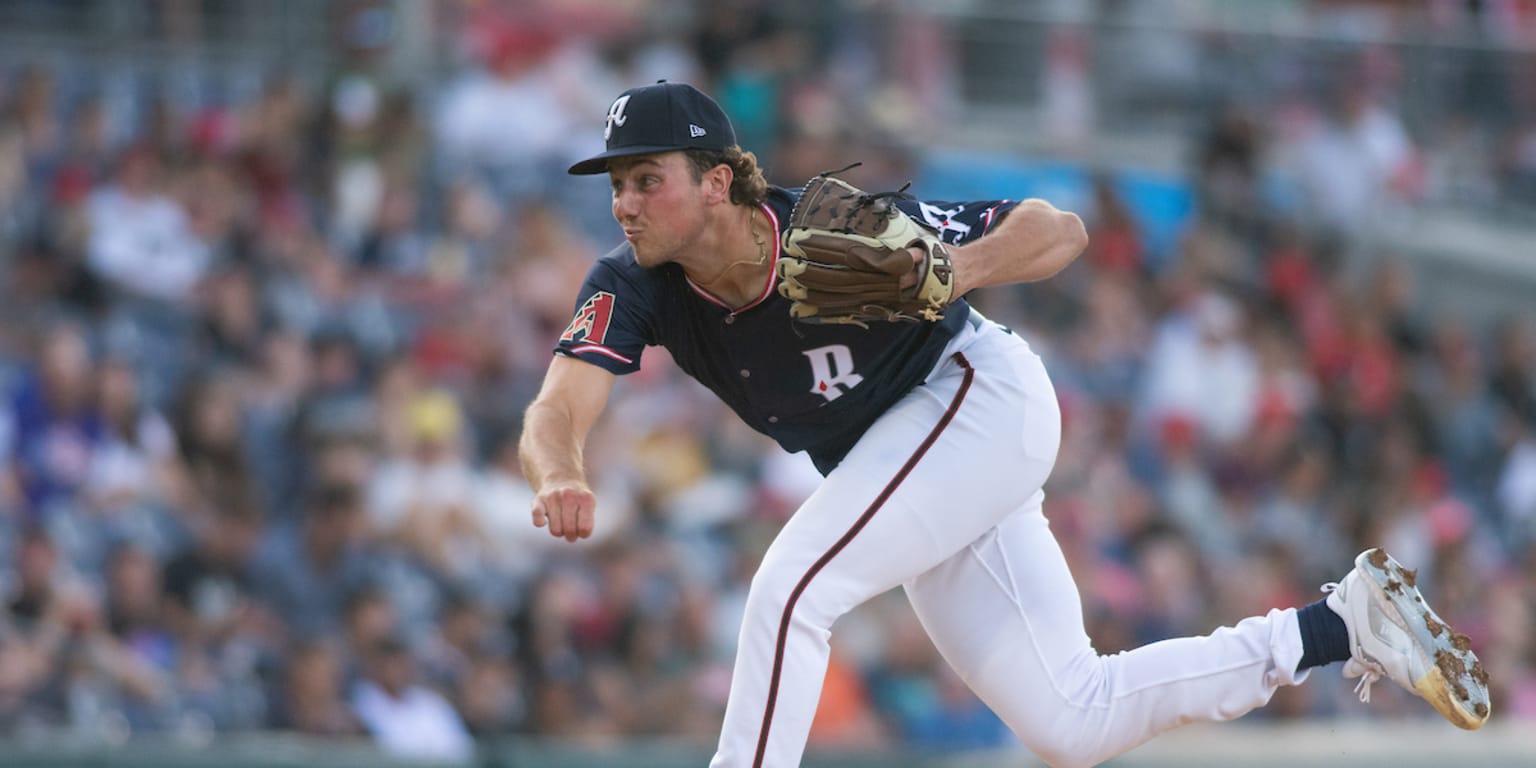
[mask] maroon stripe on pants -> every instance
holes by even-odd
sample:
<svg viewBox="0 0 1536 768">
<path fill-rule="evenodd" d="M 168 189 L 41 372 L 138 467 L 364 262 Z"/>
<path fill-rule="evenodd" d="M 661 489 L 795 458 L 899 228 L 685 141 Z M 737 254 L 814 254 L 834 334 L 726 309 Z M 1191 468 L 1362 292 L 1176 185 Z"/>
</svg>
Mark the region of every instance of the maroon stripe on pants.
<svg viewBox="0 0 1536 768">
<path fill-rule="evenodd" d="M 781 619 L 769 689 L 753 768 L 762 768 L 781 676 L 788 629 L 794 607 L 813 578 L 841 551 L 849 544 L 890 497 L 953 419 L 966 395 L 974 377 L 974 370 L 961 352 L 952 356 L 964 370 L 963 380 L 945 413 L 923 441 L 876 498 L 841 538 L 811 566 L 790 594 Z"/>
</svg>

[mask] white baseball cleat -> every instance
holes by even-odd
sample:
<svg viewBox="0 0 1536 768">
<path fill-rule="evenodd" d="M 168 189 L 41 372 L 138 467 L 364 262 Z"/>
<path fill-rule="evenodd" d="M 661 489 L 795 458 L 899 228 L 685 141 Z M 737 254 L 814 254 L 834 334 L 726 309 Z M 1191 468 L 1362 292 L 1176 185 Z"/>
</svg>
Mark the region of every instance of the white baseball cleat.
<svg viewBox="0 0 1536 768">
<path fill-rule="evenodd" d="M 1371 685 L 1384 676 L 1426 700 L 1451 723 L 1471 731 L 1484 725 L 1490 712 L 1487 675 L 1471 648 L 1467 637 L 1452 630 L 1429 607 L 1416 585 L 1416 572 L 1405 568 L 1379 548 L 1372 548 L 1357 555 L 1354 569 L 1339 582 L 1324 585 L 1328 607 L 1343 618 L 1349 633 L 1352 656 L 1343 669 L 1345 677 L 1361 677 L 1356 689 L 1362 702 L 1369 702 Z"/>
</svg>

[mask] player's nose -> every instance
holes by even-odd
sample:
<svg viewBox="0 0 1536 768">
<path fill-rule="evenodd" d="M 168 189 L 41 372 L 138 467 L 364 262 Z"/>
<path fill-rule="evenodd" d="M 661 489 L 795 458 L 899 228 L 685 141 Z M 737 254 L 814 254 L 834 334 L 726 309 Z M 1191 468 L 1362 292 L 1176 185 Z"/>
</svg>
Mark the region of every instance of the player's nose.
<svg viewBox="0 0 1536 768">
<path fill-rule="evenodd" d="M 638 215 L 638 194 L 628 189 L 616 190 L 613 196 L 613 213 L 615 218 L 621 221 L 632 218 Z"/>
</svg>

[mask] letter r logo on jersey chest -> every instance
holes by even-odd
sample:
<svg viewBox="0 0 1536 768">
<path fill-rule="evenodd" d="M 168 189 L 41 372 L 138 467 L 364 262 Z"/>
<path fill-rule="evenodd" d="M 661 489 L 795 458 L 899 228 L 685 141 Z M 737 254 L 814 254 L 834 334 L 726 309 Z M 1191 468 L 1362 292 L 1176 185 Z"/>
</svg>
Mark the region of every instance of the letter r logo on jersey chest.
<svg viewBox="0 0 1536 768">
<path fill-rule="evenodd" d="M 833 401 L 863 381 L 862 377 L 855 372 L 851 351 L 847 345 L 835 344 L 808 350 L 802 353 L 808 358 L 813 374 L 810 392 L 825 397 L 828 402 Z"/>
</svg>

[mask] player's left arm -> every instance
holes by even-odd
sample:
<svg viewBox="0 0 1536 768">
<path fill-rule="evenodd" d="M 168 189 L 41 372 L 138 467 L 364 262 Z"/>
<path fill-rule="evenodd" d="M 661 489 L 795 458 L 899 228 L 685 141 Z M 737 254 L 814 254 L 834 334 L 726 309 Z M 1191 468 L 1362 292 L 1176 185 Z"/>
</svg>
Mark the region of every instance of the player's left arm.
<svg viewBox="0 0 1536 768">
<path fill-rule="evenodd" d="M 981 287 L 1043 280 L 1054 276 L 1079 256 L 1087 246 L 1088 238 L 1084 225 L 1076 214 L 1061 210 L 1042 199 L 1028 199 L 1019 203 L 983 236 L 949 248 L 953 261 L 956 298 Z"/>
</svg>

